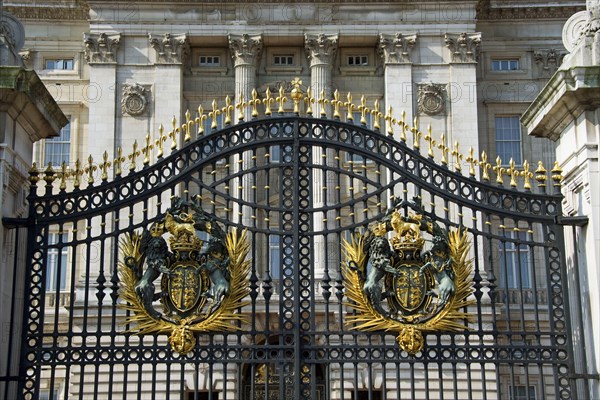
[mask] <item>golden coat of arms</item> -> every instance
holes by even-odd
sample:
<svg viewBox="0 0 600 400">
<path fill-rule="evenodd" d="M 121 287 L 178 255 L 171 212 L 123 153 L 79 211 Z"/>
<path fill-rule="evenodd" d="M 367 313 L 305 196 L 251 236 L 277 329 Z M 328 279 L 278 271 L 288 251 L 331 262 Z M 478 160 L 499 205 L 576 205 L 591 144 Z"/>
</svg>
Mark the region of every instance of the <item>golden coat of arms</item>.
<svg viewBox="0 0 600 400">
<path fill-rule="evenodd" d="M 120 280 L 120 297 L 124 302 L 123 307 L 131 311 L 125 322 L 134 326 L 129 330 L 138 334 L 161 333 L 169 334 L 169 343 L 175 352 L 186 354 L 195 346 L 197 333 L 238 330 L 237 321 L 245 322 L 246 317 L 236 311 L 247 303 L 243 300 L 249 292 L 249 277 L 250 261 L 246 259 L 249 251 L 249 244 L 245 232 L 238 233 L 235 229 L 228 233 L 213 219 L 204 213 L 198 204 L 176 197 L 167 212 L 141 233 L 135 232 L 125 234 L 120 243 L 121 256 L 118 267 Z M 198 232 L 203 232 L 207 240 L 202 240 Z M 161 313 L 155 307 L 156 302 L 160 303 Z M 159 287 L 154 284 L 160 276 Z"/>
<path fill-rule="evenodd" d="M 343 277 L 349 304 L 358 312 L 345 318 L 356 330 L 371 331 L 382 330 L 398 332 L 397 341 L 401 348 L 412 355 L 423 349 L 425 341 L 422 332 L 443 331 L 459 331 L 467 329 L 466 323 L 472 317 L 463 310 L 475 301 L 468 299 L 472 292 L 472 262 L 468 257 L 470 244 L 465 230 L 453 230 L 448 232 L 424 212 L 419 200 L 398 202 L 384 217 L 363 235 L 357 234 L 343 244 L 347 262 L 342 267 Z M 430 236 L 431 247 L 424 251 L 426 240 L 423 234 Z M 405 216 L 400 210 L 412 209 L 415 213 Z M 387 234 L 393 230 L 394 236 L 388 239 Z"/>
</svg>

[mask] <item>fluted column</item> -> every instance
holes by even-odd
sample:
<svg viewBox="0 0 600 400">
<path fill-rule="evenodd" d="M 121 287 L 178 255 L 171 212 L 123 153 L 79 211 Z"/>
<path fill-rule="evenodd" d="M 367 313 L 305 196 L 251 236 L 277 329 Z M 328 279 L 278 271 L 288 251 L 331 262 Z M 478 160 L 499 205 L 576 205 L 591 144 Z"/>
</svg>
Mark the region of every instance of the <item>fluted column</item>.
<svg viewBox="0 0 600 400">
<path fill-rule="evenodd" d="M 338 36 L 321 34 L 315 35 L 305 34 L 305 49 L 310 62 L 311 80 L 310 86 L 315 98 L 319 99 L 323 91 L 326 98 L 331 99 L 332 91 L 332 65 L 338 45 Z M 333 235 L 327 238 L 319 235 L 314 238 L 315 251 L 314 256 L 314 278 L 322 278 L 328 264 L 330 270 L 337 270 L 340 261 L 337 252 L 339 248 L 339 240 Z M 334 172 L 329 175 L 319 168 L 313 170 L 312 176 L 313 180 L 313 207 L 318 208 L 328 205 L 334 205 L 338 200 L 334 188 L 329 186 L 326 182 L 335 182 Z M 316 212 L 313 217 L 313 229 L 316 233 L 328 227 L 333 228 L 335 223 L 336 214 L 333 210 L 324 215 Z M 315 146 L 312 150 L 312 160 L 315 165 L 327 164 L 335 167 L 335 155 L 333 150 L 328 150 L 325 154 L 321 148 Z M 321 105 L 315 102 L 313 116 L 320 117 Z"/>
<path fill-rule="evenodd" d="M 256 72 L 257 66 L 262 50 L 263 44 L 261 35 L 257 35 L 241 34 L 242 35 L 229 35 L 228 38 L 229 45 L 234 63 L 235 79 L 235 102 L 237 105 L 242 97 L 247 103 L 251 96 L 252 90 L 256 88 Z M 252 204 L 256 202 L 256 191 L 257 183 L 253 181 L 252 175 L 245 174 L 238 183 L 235 195 Z M 252 218 L 253 214 L 251 207 L 247 206 L 240 207 L 236 202 L 233 209 L 233 220 L 238 220 L 245 226 L 252 226 L 256 220 Z M 251 152 L 246 152 L 242 155 L 241 162 L 238 155 L 232 162 L 233 165 L 237 165 L 240 171 L 249 169 L 255 161 Z M 249 106 L 244 107 L 245 120 L 251 119 L 251 110 Z M 236 107 L 235 120 L 237 121 L 241 109 Z"/>
</svg>

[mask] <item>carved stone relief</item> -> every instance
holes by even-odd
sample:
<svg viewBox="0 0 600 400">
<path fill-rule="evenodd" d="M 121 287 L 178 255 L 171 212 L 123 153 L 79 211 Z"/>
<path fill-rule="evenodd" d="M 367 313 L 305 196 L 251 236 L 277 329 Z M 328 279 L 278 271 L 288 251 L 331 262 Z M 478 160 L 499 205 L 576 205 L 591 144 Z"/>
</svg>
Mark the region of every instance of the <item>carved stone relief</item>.
<svg viewBox="0 0 600 400">
<path fill-rule="evenodd" d="M 397 33 L 394 35 L 390 35 L 380 34 L 378 46 L 378 51 L 382 58 L 385 64 L 396 63 L 411 63 L 411 53 L 417 39 L 417 34 L 408 35 L 404 35 L 401 33 Z"/>
<path fill-rule="evenodd" d="M 554 73 L 557 70 L 566 54 L 566 53 L 553 49 L 548 49 L 534 52 L 534 60 L 536 64 L 540 67 L 541 71 L 541 76 L 548 77 Z"/>
<path fill-rule="evenodd" d="M 147 108 L 149 95 L 150 95 L 150 89 L 143 86 L 137 83 L 125 84 L 123 86 L 121 105 L 122 114 L 125 115 L 138 116 L 144 114 Z"/>
<path fill-rule="evenodd" d="M 263 44 L 261 35 L 256 35 L 242 34 L 240 35 L 229 35 L 228 38 L 229 46 L 231 50 L 234 66 L 249 64 L 250 65 L 256 65 L 262 50 Z"/>
<path fill-rule="evenodd" d="M 116 53 L 120 44 L 121 35 L 119 33 L 113 34 L 99 33 L 101 34 L 84 34 L 85 60 L 89 63 L 116 63 Z"/>
<path fill-rule="evenodd" d="M 189 40 L 186 34 L 174 35 L 166 32 L 164 35 L 160 36 L 149 34 L 149 38 L 150 46 L 156 51 L 158 64 L 185 64 L 189 57 L 190 53 L 190 45 Z"/>
<path fill-rule="evenodd" d="M 338 35 L 331 35 L 319 34 L 317 35 L 305 34 L 305 49 L 311 66 L 321 64 L 325 64 L 332 65 L 338 46 Z"/>
<path fill-rule="evenodd" d="M 446 48 L 447 46 L 451 52 L 451 61 L 455 63 L 469 63 L 477 61 L 479 48 L 481 41 L 481 33 L 475 33 L 467 34 L 468 33 L 453 34 L 449 33 L 445 35 Z"/>
<path fill-rule="evenodd" d="M 417 101 L 419 114 L 434 115 L 446 114 L 446 105 L 447 93 L 446 84 L 428 83 L 426 84 L 418 84 Z"/>
</svg>

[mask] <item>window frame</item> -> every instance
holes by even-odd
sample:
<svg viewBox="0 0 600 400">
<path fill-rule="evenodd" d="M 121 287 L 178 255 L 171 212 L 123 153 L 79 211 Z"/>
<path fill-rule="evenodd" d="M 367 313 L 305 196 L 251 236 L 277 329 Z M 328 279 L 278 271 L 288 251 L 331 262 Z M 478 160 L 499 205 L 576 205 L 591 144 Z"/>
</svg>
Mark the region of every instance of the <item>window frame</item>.
<svg viewBox="0 0 600 400">
<path fill-rule="evenodd" d="M 69 247 L 64 244 L 68 242 L 68 233 L 64 232 L 48 232 L 48 246 L 46 254 L 46 274 L 45 279 L 46 289 L 46 293 L 53 293 L 67 291 L 68 281 Z M 58 270 L 60 270 L 60 278 L 58 275 Z"/>
<path fill-rule="evenodd" d="M 521 71 L 521 65 L 520 58 L 516 57 L 515 58 L 511 57 L 504 58 L 491 58 L 490 65 L 490 70 L 493 72 L 510 72 Z M 515 65 L 515 69 L 511 67 L 512 63 L 516 64 Z M 507 63 L 505 68 L 502 67 L 503 63 Z M 495 68 L 496 65 L 499 68 Z"/>
<path fill-rule="evenodd" d="M 198 65 L 201 67 L 220 67 L 221 65 L 221 56 L 219 55 L 207 54 L 202 54 L 198 56 Z M 203 62 L 202 60 L 204 57 L 205 61 Z M 210 61 L 212 62 L 208 62 L 208 59 L 212 60 Z"/>
<path fill-rule="evenodd" d="M 520 242 L 528 240 L 529 233 L 523 229 L 517 231 L 513 229 L 505 233 L 506 240 L 500 240 L 498 251 L 500 274 L 500 287 L 507 289 L 533 289 L 533 275 L 531 257 L 529 245 L 520 243 Z"/>
<path fill-rule="evenodd" d="M 50 71 L 75 71 L 76 62 L 75 58 L 71 58 L 51 57 L 47 57 L 43 59 L 43 70 Z M 70 62 L 70 67 L 72 68 L 48 68 L 48 63 L 50 62 L 59 62 L 66 63 Z"/>
<path fill-rule="evenodd" d="M 272 65 L 276 67 L 287 67 L 296 66 L 294 54 L 289 54 L 291 53 L 286 54 L 280 53 L 274 53 L 272 56 Z M 284 63 L 278 62 L 276 61 L 281 61 L 283 60 L 287 61 Z"/>
<path fill-rule="evenodd" d="M 59 135 L 51 138 L 44 139 L 44 143 L 41 158 L 43 162 L 43 165 L 49 165 L 47 164 L 52 161 L 52 165 L 56 167 L 60 167 L 64 161 L 68 166 L 71 161 L 71 152 L 73 140 L 72 127 L 72 116 L 67 114 L 68 123 L 60 129 Z M 50 150 L 56 147 L 61 148 L 61 151 L 50 154 Z M 58 162 L 54 162 L 59 159 L 56 157 L 64 157 L 66 154 L 66 158 Z M 64 133 L 68 131 L 68 140 L 64 140 Z M 66 153 L 64 147 L 60 146 L 66 146 Z"/>
<path fill-rule="evenodd" d="M 350 67 L 366 67 L 370 65 L 369 62 L 369 58 L 367 54 L 353 54 L 351 53 L 346 55 L 346 65 Z M 359 63 L 354 62 L 358 59 Z M 363 61 L 364 58 L 364 63 Z"/>
<path fill-rule="evenodd" d="M 512 158 L 516 165 L 521 165 L 523 160 L 523 139 L 522 128 L 519 115 L 513 114 L 498 114 L 494 116 L 494 134 L 496 151 L 496 155 L 501 157 L 503 167 L 504 166 L 508 166 L 510 162 Z M 510 122 L 516 121 L 518 129 L 518 139 L 510 138 L 500 138 L 500 134 L 508 132 L 514 132 L 513 128 L 499 127 L 500 120 L 511 120 Z M 500 148 L 511 144 L 514 145 L 516 144 L 518 148 L 518 154 L 513 153 L 512 149 L 508 151 L 504 148 Z"/>
</svg>

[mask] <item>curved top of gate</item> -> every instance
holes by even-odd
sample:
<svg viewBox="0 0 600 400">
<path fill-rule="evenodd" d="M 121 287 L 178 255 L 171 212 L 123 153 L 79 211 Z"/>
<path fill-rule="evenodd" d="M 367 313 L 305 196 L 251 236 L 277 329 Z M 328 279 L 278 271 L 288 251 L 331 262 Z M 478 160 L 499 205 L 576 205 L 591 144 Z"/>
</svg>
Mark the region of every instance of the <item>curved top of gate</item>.
<svg viewBox="0 0 600 400">
<path fill-rule="evenodd" d="M 187 110 L 184 121 L 179 124 L 173 116 L 172 127 L 166 134 L 162 124 L 158 130 L 158 139 L 154 141 L 147 135 L 144 147 L 134 142 L 131 152 L 125 155 L 120 147 L 114 160 L 104 151 L 102 162 L 98 164 L 90 155 L 84 165 L 79 159 L 71 169 L 65 163 L 57 170 L 50 163 L 40 171 L 35 162 L 29 172 L 30 190 L 30 218 L 52 222 L 60 222 L 101 212 L 103 208 L 114 208 L 131 204 L 144 195 L 152 195 L 183 180 L 196 171 L 199 164 L 209 164 L 217 159 L 234 155 L 257 146 L 289 144 L 293 137 L 284 135 L 272 135 L 267 127 L 275 124 L 295 124 L 300 133 L 298 139 L 307 145 L 333 147 L 376 160 L 392 170 L 403 174 L 405 179 L 427 187 L 429 191 L 459 204 L 467 204 L 497 215 L 506 216 L 518 213 L 522 218 L 551 219 L 560 213 L 562 171 L 556 162 L 551 172 L 553 191 L 547 188 L 547 172 L 540 160 L 534 172 L 528 160 L 518 167 L 511 158 L 508 168 L 498 156 L 493 166 L 484 150 L 478 158 L 471 147 L 466 155 L 459 151 L 459 142 L 449 145 L 443 133 L 435 140 L 430 125 L 425 133 L 420 129 L 418 117 L 409 125 L 403 112 L 400 118 L 394 117 L 392 107 L 382 114 L 377 100 L 369 108 L 363 95 L 359 105 L 355 104 L 349 92 L 344 102 L 336 89 L 331 99 L 322 92 L 317 100 L 309 88 L 303 94 L 300 80 L 292 81 L 294 87 L 288 95 L 282 87 L 276 97 L 268 89 L 262 98 L 255 89 L 247 101 L 243 97 L 234 105 L 228 95 L 222 108 L 215 99 L 208 113 L 200 105 L 196 119 Z M 293 102 L 293 115 L 285 115 L 284 103 Z M 216 130 L 218 115 L 223 115 L 224 128 Z M 372 115 L 373 130 L 366 127 L 366 115 Z M 354 111 L 360 112 L 360 125 L 354 125 Z M 37 193 L 40 180 L 46 183 L 44 193 Z M 203 127 L 207 120 L 211 122 L 211 132 L 204 132 Z M 320 116 L 313 115 L 314 103 L 319 104 Z M 538 193 L 532 193 L 532 180 L 537 180 Z M 238 123 L 232 123 L 235 108 L 238 112 Z M 170 147 L 171 155 L 164 157 L 165 147 Z M 129 164 L 127 174 L 122 173 L 127 160 Z M 300 115 L 301 104 L 305 105 L 304 117 Z M 245 110 L 251 111 L 251 118 L 246 119 Z M 184 143 L 178 148 L 178 137 Z M 511 187 L 505 188 L 505 177 Z M 271 109 L 275 104 L 279 109 L 275 112 Z M 156 162 L 151 165 L 150 159 L 156 157 Z M 108 180 L 110 171 L 115 179 Z M 192 140 L 193 131 L 198 138 Z M 98 172 L 101 180 L 95 179 Z M 381 127 L 385 123 L 385 133 Z"/>
</svg>

